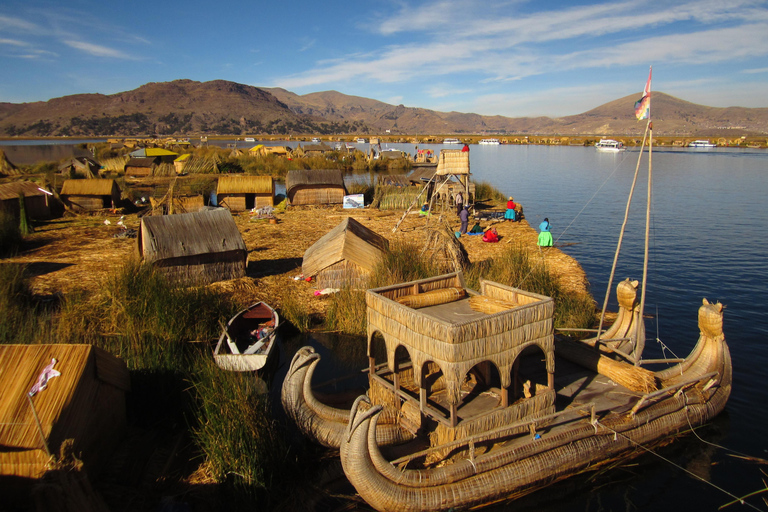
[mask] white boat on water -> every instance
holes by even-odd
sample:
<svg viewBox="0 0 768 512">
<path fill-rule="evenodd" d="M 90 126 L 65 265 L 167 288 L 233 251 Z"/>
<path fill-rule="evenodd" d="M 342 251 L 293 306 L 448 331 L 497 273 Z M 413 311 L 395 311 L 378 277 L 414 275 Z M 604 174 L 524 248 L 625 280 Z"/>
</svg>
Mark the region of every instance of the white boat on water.
<svg viewBox="0 0 768 512">
<path fill-rule="evenodd" d="M 222 333 L 214 350 L 214 358 L 217 365 L 224 370 L 242 372 L 256 371 L 264 367 L 275 345 L 276 330 L 280 321 L 278 312 L 264 302 L 257 302 L 236 314 L 223 328 Z"/>
<path fill-rule="evenodd" d="M 255 138 L 251 137 L 245 137 L 244 141 L 247 142 L 255 142 Z"/>
<path fill-rule="evenodd" d="M 461 141 L 457 138 L 447 138 L 443 140 L 443 144 L 461 144 Z"/>
<path fill-rule="evenodd" d="M 317 144 L 321 143 L 321 139 L 316 137 L 311 139 L 311 142 Z"/>
<path fill-rule="evenodd" d="M 500 143 L 499 139 L 483 139 L 479 141 L 479 144 L 486 145 L 499 145 Z"/>
<path fill-rule="evenodd" d="M 367 142 L 365 138 L 357 138 L 356 141 L 356 143 L 361 144 L 363 144 Z"/>
<path fill-rule="evenodd" d="M 711 144 L 709 140 L 694 140 L 688 144 L 688 147 L 693 148 L 712 148 L 716 147 L 716 144 L 712 143 Z"/>
<path fill-rule="evenodd" d="M 602 139 L 595 144 L 595 148 L 599 151 L 610 152 L 616 152 L 623 151 L 626 149 L 622 142 L 611 139 Z"/>
</svg>

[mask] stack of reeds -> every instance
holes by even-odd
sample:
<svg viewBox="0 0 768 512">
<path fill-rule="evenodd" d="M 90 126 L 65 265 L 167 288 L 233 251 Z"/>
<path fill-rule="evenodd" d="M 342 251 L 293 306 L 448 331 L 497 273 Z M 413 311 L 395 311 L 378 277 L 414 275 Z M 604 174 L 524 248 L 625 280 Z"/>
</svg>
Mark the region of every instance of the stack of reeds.
<svg viewBox="0 0 768 512">
<path fill-rule="evenodd" d="M 493 314 L 516 307 L 518 304 L 513 302 L 500 299 L 497 299 L 482 295 L 476 295 L 469 298 L 469 306 L 475 311 L 487 314 Z"/>
<path fill-rule="evenodd" d="M 602 355 L 591 347 L 575 342 L 560 340 L 556 340 L 555 344 L 556 354 L 568 360 L 607 377 L 616 383 L 623 386 L 632 391 L 643 393 L 650 393 L 658 389 L 656 378 L 652 371 L 609 358 Z"/>
<path fill-rule="evenodd" d="M 400 304 L 415 309 L 437 305 L 453 302 L 466 297 L 466 292 L 463 288 L 457 287 L 450 287 L 417 294 L 403 296 L 396 299 Z"/>
</svg>

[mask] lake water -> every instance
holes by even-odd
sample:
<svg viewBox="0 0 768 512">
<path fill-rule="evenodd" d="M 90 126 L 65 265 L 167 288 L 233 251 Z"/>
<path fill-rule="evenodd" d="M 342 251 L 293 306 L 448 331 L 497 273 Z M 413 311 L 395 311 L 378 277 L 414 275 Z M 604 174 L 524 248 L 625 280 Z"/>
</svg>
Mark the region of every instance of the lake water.
<svg viewBox="0 0 768 512">
<path fill-rule="evenodd" d="M 646 312 L 655 318 L 647 320 L 646 358 L 662 357 L 661 342 L 682 358 L 690 352 L 698 338 L 697 311 L 703 297 L 726 304 L 724 328 L 733 360 L 733 391 L 725 411 L 712 424 L 656 452 L 667 460 L 649 454 L 628 465 L 587 478 L 573 478 L 509 505 L 494 506 L 492 510 L 545 510 L 558 511 L 653 510 L 657 511 L 714 510 L 732 500 L 724 491 L 740 497 L 764 487 L 759 465 L 731 456 L 739 453 L 768 460 L 768 421 L 766 373 L 768 362 L 768 316 L 764 308 L 768 270 L 765 260 L 768 249 L 768 207 L 764 206 L 768 182 L 768 150 L 718 149 L 702 151 L 654 148 L 653 154 L 654 188 L 652 204 L 651 251 Z M 617 154 L 599 153 L 590 147 L 513 146 L 473 146 L 469 154 L 473 180 L 488 182 L 523 205 L 527 221 L 534 227 L 548 216 L 556 243 L 581 263 L 587 273 L 596 301 L 602 303 L 638 152 L 630 150 Z M 630 222 L 614 283 L 626 277 L 641 278 L 646 188 L 647 153 L 643 159 Z M 414 144 L 388 144 L 394 148 L 413 153 Z M 453 146 L 419 144 L 420 149 L 458 148 Z M 747 503 L 766 510 L 759 498 L 751 498 Z M 698 474 L 709 484 L 692 477 L 688 471 Z M 356 145 L 366 152 L 368 144 Z"/>
</svg>

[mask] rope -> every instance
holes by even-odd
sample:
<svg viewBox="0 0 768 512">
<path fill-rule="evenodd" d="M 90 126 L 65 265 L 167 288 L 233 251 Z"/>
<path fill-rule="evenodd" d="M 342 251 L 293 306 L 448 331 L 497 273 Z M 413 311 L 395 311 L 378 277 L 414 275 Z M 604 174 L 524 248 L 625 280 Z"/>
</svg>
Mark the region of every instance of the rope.
<svg viewBox="0 0 768 512">
<path fill-rule="evenodd" d="M 629 437 L 597 421 L 595 422 L 600 425 L 600 426 L 614 433 L 614 438 L 621 436 L 635 446 L 642 449 L 696 479 L 710 486 L 742 504 L 759 511 L 762 511 L 758 507 L 746 502 L 741 498 L 703 478 L 689 470 L 670 460 L 641 444 L 636 442 Z M 686 404 L 686 417 L 690 427 L 690 420 L 687 413 L 688 409 Z M 697 438 L 701 439 L 698 435 Z"/>
</svg>

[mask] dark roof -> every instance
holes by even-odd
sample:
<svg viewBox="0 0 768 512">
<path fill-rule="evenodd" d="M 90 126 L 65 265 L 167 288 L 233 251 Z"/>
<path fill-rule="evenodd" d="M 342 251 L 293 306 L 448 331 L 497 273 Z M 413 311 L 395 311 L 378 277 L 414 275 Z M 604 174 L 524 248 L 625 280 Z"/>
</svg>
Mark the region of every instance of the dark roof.
<svg viewBox="0 0 768 512">
<path fill-rule="evenodd" d="M 0 200 L 17 199 L 21 192 L 25 197 L 38 196 L 44 195 L 45 193 L 41 191 L 36 183 L 29 181 L 19 181 L 2 184 L 0 184 Z"/>
<path fill-rule="evenodd" d="M 139 250 L 147 261 L 165 260 L 169 258 L 194 256 L 204 254 L 238 251 L 247 251 L 244 241 L 229 210 L 218 208 L 191 213 L 159 216 L 147 216 L 142 218 L 139 238 L 137 240 Z"/>
<path fill-rule="evenodd" d="M 126 164 L 125 163 L 126 167 L 151 167 L 157 163 L 158 157 L 137 157 L 135 158 L 130 158 Z"/>
</svg>

